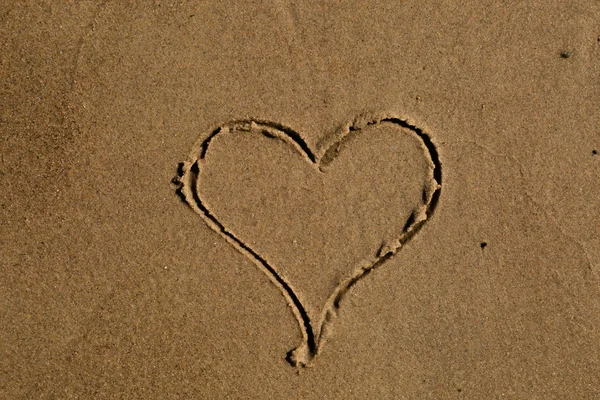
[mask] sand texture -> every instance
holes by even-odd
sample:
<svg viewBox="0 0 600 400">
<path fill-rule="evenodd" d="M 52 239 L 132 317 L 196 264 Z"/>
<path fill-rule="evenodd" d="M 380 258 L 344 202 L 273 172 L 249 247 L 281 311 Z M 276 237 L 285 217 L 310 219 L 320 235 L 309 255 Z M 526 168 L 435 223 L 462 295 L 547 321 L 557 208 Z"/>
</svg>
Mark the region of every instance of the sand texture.
<svg viewBox="0 0 600 400">
<path fill-rule="evenodd" d="M 5 2 L 0 5 L 0 363 L 0 399 L 600 399 L 600 4 L 594 1 L 464 2 L 454 1 L 155 1 Z"/>
</svg>

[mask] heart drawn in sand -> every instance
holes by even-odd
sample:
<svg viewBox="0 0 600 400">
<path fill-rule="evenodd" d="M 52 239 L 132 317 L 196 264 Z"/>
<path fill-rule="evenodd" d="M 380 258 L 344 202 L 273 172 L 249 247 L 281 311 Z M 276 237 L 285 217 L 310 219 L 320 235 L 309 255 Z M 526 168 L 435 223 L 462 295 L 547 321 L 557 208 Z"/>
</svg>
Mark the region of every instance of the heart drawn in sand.
<svg viewBox="0 0 600 400">
<path fill-rule="evenodd" d="M 208 225 L 261 268 L 279 288 L 296 315 L 304 341 L 287 355 L 287 359 L 293 366 L 302 367 L 310 363 L 321 350 L 330 330 L 329 326 L 344 296 L 356 282 L 390 258 L 413 237 L 431 216 L 441 193 L 441 167 L 436 148 L 427 134 L 407 120 L 392 116 L 374 118 L 362 117 L 343 127 L 315 151 L 311 150 L 299 133 L 276 123 L 254 120 L 237 121 L 224 125 L 201 137 L 194 147 L 188 161 L 181 163 L 178 178 L 178 192 L 188 205 L 203 218 Z"/>
</svg>

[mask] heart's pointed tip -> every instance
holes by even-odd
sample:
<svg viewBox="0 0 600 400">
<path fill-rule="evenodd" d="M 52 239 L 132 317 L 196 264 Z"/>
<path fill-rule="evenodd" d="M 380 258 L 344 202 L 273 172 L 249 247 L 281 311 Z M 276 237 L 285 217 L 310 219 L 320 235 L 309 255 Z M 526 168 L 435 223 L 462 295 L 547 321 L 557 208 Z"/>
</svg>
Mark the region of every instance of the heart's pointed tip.
<svg viewBox="0 0 600 400">
<path fill-rule="evenodd" d="M 288 352 L 286 356 L 286 361 L 298 369 L 307 367 L 313 360 L 315 356 L 314 352 L 305 342 L 303 344 Z"/>
</svg>

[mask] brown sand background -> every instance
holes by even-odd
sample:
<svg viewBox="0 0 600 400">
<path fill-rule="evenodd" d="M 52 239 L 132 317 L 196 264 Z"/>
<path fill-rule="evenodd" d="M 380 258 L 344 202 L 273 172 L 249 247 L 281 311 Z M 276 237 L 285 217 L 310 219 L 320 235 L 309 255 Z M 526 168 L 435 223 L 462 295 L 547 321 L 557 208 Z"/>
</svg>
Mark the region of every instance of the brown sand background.
<svg viewBox="0 0 600 400">
<path fill-rule="evenodd" d="M 462 2 L 458 1 L 344 1 L 202 2 L 4 2 L 0 7 L 1 252 L 0 259 L 0 398 L 92 398 L 445 399 L 449 398 L 588 399 L 600 397 L 600 97 L 600 5 L 593 1 Z M 435 216 L 391 261 L 358 283 L 344 300 L 330 339 L 312 366 L 297 373 L 282 357 L 301 339 L 296 322 L 279 291 L 251 261 L 227 243 L 178 200 L 170 180 L 198 137 L 228 121 L 256 117 L 294 127 L 314 149 L 321 139 L 364 112 L 395 112 L 416 120 L 435 140 L 444 169 L 443 193 Z"/>
</svg>

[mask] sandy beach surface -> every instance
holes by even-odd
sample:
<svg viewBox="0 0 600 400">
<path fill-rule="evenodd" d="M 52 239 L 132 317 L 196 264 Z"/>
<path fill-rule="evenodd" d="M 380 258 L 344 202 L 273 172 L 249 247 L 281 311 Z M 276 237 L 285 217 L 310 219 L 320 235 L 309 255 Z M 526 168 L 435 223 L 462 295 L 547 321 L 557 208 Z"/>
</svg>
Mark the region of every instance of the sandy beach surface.
<svg viewBox="0 0 600 400">
<path fill-rule="evenodd" d="M 600 399 L 600 3 L 592 1 L 461 2 L 457 1 L 132 1 L 3 2 L 0 12 L 0 399 Z"/>
</svg>

